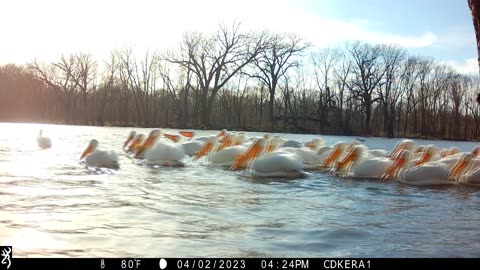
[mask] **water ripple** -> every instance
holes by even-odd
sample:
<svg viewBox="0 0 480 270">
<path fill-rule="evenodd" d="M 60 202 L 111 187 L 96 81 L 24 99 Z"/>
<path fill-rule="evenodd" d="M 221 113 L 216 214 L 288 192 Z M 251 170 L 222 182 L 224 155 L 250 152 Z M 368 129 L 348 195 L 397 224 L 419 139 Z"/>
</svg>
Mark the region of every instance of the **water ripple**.
<svg viewBox="0 0 480 270">
<path fill-rule="evenodd" d="M 114 128 L 42 125 L 43 129 L 51 135 L 55 148 L 43 151 L 36 149 L 35 138 L 41 125 L 25 124 L 0 124 L 0 128 L 14 132 L 0 135 L 0 195 L 2 199 L 0 210 L 0 244 L 13 245 L 18 257 L 159 257 L 163 256 L 252 257 L 456 257 L 480 257 L 480 239 L 477 228 L 480 221 L 480 189 L 468 187 L 414 187 L 393 182 L 383 183 L 372 180 L 333 177 L 327 173 L 311 171 L 302 179 L 254 178 L 243 172 L 232 172 L 225 168 L 209 165 L 203 160 L 195 162 L 188 157 L 184 168 L 169 168 L 145 166 L 120 155 L 120 171 L 89 171 L 78 164 L 78 158 L 90 139 L 95 136 L 105 150 L 119 149 L 131 128 Z M 368 138 L 369 147 L 390 150 L 399 141 L 377 138 Z M 464 151 L 470 150 L 474 143 L 464 143 L 435 141 L 431 143 L 460 147 Z M 290 134 L 286 138 L 306 140 L 313 136 Z M 324 136 L 327 142 L 335 142 L 346 137 Z M 213 134 L 213 131 L 198 131 L 199 136 Z M 148 129 L 132 128 L 138 132 L 147 133 Z M 248 133 L 253 136 L 263 135 L 258 133 Z"/>
</svg>

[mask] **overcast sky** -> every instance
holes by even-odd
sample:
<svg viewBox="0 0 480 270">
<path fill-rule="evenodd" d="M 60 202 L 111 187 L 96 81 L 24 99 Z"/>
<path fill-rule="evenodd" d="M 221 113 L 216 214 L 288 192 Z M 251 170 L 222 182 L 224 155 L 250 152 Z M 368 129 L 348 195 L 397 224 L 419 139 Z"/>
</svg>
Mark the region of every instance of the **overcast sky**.
<svg viewBox="0 0 480 270">
<path fill-rule="evenodd" d="M 42 61 L 53 61 L 61 55 L 76 52 L 89 52 L 99 59 L 105 58 L 110 50 L 133 46 L 136 51 L 176 48 L 183 33 L 189 31 L 209 32 L 218 29 L 219 22 L 229 23 L 235 20 L 242 22 L 242 29 L 259 31 L 266 29 L 277 32 L 292 32 L 298 34 L 318 47 L 343 45 L 347 40 L 361 40 L 374 43 L 396 43 L 406 48 L 412 54 L 434 57 L 437 61 L 452 64 L 459 72 L 478 74 L 476 43 L 470 11 L 466 0 L 331 0 L 327 1 L 247 0 L 238 1 L 220 0 L 133 0 L 129 1 L 117 0 L 9 0 L 0 2 L 0 64 L 11 63 L 27 63 L 36 58 Z"/>
</svg>

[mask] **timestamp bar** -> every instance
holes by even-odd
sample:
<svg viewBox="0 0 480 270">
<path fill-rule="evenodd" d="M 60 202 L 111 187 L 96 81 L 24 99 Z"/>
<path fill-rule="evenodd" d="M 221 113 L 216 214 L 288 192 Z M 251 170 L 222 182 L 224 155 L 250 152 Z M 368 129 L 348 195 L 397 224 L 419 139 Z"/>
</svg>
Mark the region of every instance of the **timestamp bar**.
<svg viewBox="0 0 480 270">
<path fill-rule="evenodd" d="M 427 258 L 419 259 L 348 258 L 11 258 L 11 264 L 8 270 L 21 269 L 96 269 L 101 270 L 160 269 L 279 269 L 324 269 L 328 270 L 335 269 L 432 269 L 477 269 L 480 264 L 480 258 L 474 258 L 470 259 L 466 258 L 459 259 L 451 258 L 445 259 L 439 258 L 431 259 Z M 0 269 L 7 269 L 5 265 L 0 264 Z"/>
</svg>

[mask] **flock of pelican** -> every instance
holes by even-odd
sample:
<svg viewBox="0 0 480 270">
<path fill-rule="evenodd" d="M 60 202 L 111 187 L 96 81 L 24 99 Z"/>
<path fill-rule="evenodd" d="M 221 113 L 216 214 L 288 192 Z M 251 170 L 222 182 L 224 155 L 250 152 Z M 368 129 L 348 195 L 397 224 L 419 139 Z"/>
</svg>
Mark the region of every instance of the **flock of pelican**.
<svg viewBox="0 0 480 270">
<path fill-rule="evenodd" d="M 441 150 L 433 145 L 418 145 L 412 140 L 401 140 L 390 153 L 381 149 L 369 149 L 358 140 L 351 142 L 338 142 L 332 146 L 326 146 L 323 139 L 316 138 L 304 143 L 266 134 L 262 137 L 249 138 L 243 133 L 230 132 L 223 130 L 216 135 L 201 137 L 195 137 L 193 132 L 180 131 L 178 135 L 164 133 L 160 130 L 154 129 L 147 136 L 131 131 L 123 146 L 124 154 L 137 162 L 155 166 L 168 166 L 181 167 L 186 166 L 185 160 L 187 156 L 193 157 L 193 162 L 203 159 L 208 163 L 228 168 L 233 171 L 246 170 L 250 175 L 260 177 L 280 177 L 297 178 L 307 175 L 307 171 L 319 171 L 342 177 L 369 179 L 377 179 L 381 181 L 392 180 L 413 185 L 440 185 L 463 184 L 480 186 L 480 158 L 477 158 L 480 152 L 480 146 L 474 147 L 471 152 L 461 152 L 455 147 Z M 99 150 L 97 140 L 92 139 L 79 158 L 88 167 L 119 169 L 118 157 L 115 153 Z M 37 141 L 40 148 L 51 148 L 51 141 L 43 136 L 41 130 Z"/>
</svg>

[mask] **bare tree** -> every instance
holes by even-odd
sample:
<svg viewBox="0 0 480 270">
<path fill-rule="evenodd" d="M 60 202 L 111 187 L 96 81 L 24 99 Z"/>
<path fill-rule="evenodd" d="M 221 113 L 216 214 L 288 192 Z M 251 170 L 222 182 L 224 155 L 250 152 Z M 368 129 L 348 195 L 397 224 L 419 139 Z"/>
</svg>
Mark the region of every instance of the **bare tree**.
<svg viewBox="0 0 480 270">
<path fill-rule="evenodd" d="M 83 119 L 84 123 L 88 123 L 89 116 L 87 109 L 87 95 L 90 91 L 94 90 L 96 83 L 96 67 L 97 65 L 90 54 L 86 53 L 80 53 L 72 55 L 75 66 L 72 71 L 72 79 L 78 87 L 78 92 L 80 92 L 82 96 L 83 106 Z"/>
<path fill-rule="evenodd" d="M 35 60 L 30 67 L 38 79 L 42 80 L 44 83 L 57 91 L 59 97 L 63 100 L 65 117 L 68 122 L 74 120 L 74 113 L 76 102 L 75 96 L 78 88 L 78 80 L 76 76 L 78 76 L 78 66 L 76 57 L 72 54 L 67 58 L 62 55 L 60 61 L 51 63 L 50 65 L 41 64 Z"/>
<path fill-rule="evenodd" d="M 207 36 L 197 33 L 186 34 L 181 45 L 181 53 L 176 55 L 172 53 L 166 57 L 168 61 L 182 66 L 190 70 L 195 76 L 199 84 L 198 93 L 201 99 L 201 114 L 203 126 L 211 126 L 210 119 L 213 104 L 218 91 L 235 75 L 254 59 L 263 51 L 266 45 L 264 33 L 256 36 L 252 34 L 244 34 L 240 32 L 240 24 L 234 23 L 230 29 L 225 26 L 221 26 L 219 31 L 215 35 Z"/>
<path fill-rule="evenodd" d="M 316 85 L 319 90 L 319 100 L 317 110 L 319 117 L 319 128 L 320 132 L 324 131 L 328 117 L 329 112 L 334 103 L 334 97 L 335 97 L 331 84 L 332 80 L 331 76 L 336 72 L 334 69 L 336 64 L 340 57 L 340 53 L 337 49 L 329 48 L 325 48 L 316 53 L 312 55 L 312 60 L 314 68 L 314 73 L 315 81 Z"/>
<path fill-rule="evenodd" d="M 380 56 L 384 71 L 381 85 L 379 85 L 379 91 L 380 103 L 383 108 L 384 131 L 387 137 L 394 137 L 394 127 L 397 103 L 402 93 L 402 89 L 399 86 L 400 69 L 402 62 L 406 56 L 406 51 L 395 46 L 389 45 L 382 45 L 380 48 Z"/>
<path fill-rule="evenodd" d="M 386 70 L 381 67 L 380 60 L 380 47 L 364 43 L 357 42 L 352 45 L 349 51 L 353 60 L 352 71 L 352 77 L 348 84 L 346 85 L 354 98 L 361 102 L 362 109 L 365 114 L 365 119 L 364 130 L 367 134 L 371 134 L 370 126 L 372 113 L 372 105 L 379 100 L 379 97 L 375 95 L 374 90 L 381 85 L 383 76 Z"/>
<path fill-rule="evenodd" d="M 297 67 L 299 63 L 295 57 L 311 45 L 307 43 L 304 43 L 300 37 L 292 34 L 274 34 L 269 36 L 268 40 L 269 42 L 268 47 L 260 52 L 259 57 L 253 59 L 253 62 L 256 68 L 256 72 L 249 75 L 256 78 L 269 90 L 269 129 L 273 131 L 274 125 L 274 103 L 276 90 L 280 79 L 284 76 L 289 69 L 293 67 Z"/>
</svg>

